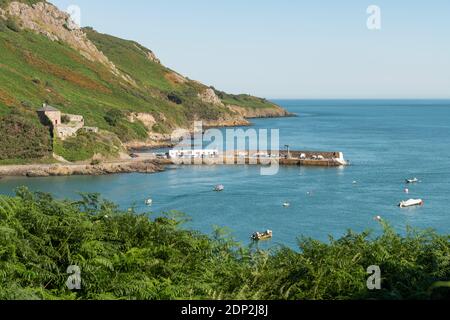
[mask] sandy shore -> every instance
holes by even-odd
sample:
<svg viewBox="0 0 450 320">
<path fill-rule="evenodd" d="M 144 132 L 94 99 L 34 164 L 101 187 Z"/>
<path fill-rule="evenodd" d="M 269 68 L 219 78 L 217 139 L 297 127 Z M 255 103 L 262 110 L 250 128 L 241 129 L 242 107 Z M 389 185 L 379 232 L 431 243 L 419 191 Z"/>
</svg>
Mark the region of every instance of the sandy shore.
<svg viewBox="0 0 450 320">
<path fill-rule="evenodd" d="M 101 163 L 97 165 L 85 164 L 42 164 L 20 165 L 14 165 L 0 166 L 0 177 L 13 176 L 38 177 L 59 176 L 82 175 L 100 175 L 137 172 L 142 173 L 152 173 L 164 171 L 164 167 L 162 163 L 154 160 L 140 160 L 121 160 Z"/>
</svg>

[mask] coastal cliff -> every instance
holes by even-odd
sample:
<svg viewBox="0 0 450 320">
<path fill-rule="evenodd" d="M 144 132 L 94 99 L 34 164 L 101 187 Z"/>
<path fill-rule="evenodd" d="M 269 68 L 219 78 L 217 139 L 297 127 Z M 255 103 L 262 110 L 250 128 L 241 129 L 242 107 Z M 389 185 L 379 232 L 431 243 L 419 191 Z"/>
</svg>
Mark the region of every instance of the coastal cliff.
<svg viewBox="0 0 450 320">
<path fill-rule="evenodd" d="M 49 158 L 53 152 L 71 161 L 89 160 L 95 154 L 101 154 L 107 158 L 112 158 L 129 147 L 148 147 L 164 145 L 174 130 L 191 128 L 194 121 L 203 121 L 205 127 L 240 126 L 250 125 L 249 118 L 289 116 L 288 112 L 268 100 L 245 94 L 238 95 L 228 94 L 189 78 L 163 65 L 154 52 L 135 42 L 96 32 L 93 28 L 82 28 L 72 21 L 69 15 L 48 2 L 35 0 L 19 1 L 1 0 L 0 5 L 0 53 L 2 57 L 0 64 L 0 122 L 11 123 L 10 117 L 14 115 L 14 120 L 21 127 L 35 126 L 42 136 L 40 141 L 46 141 L 44 126 L 36 116 L 36 111 L 44 102 L 67 114 L 79 115 L 84 118 L 86 126 L 98 128 L 98 132 L 75 136 L 60 142 L 56 137 L 47 152 Z M 18 152 L 7 148 L 18 144 L 14 139 L 8 143 L 0 145 L 0 161 L 19 159 L 32 159 L 36 153 Z M 0 135 L 9 135 L 8 127 L 0 125 Z M 35 148 L 27 145 L 28 138 L 19 140 L 26 150 Z M 27 136 L 26 132 L 15 132 L 19 135 Z M 47 134 L 52 137 L 51 127 Z"/>
</svg>

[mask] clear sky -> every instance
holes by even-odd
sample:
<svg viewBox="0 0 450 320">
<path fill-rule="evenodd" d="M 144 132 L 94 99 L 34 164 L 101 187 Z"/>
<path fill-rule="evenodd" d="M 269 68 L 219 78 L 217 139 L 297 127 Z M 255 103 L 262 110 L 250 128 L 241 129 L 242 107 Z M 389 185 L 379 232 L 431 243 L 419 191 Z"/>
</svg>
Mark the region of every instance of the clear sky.
<svg viewBox="0 0 450 320">
<path fill-rule="evenodd" d="M 97 31 L 137 41 L 155 52 L 165 65 L 189 77 L 232 93 L 248 93 L 271 98 L 450 98 L 450 0 L 413 1 L 401 0 L 339 0 L 145 0 L 49 0 L 64 11 L 69 5 L 78 5 L 81 9 L 81 25 L 94 27 Z M 366 11 L 369 4 L 381 7 L 381 31 L 368 30 L 366 23 L 369 16 Z"/>
</svg>

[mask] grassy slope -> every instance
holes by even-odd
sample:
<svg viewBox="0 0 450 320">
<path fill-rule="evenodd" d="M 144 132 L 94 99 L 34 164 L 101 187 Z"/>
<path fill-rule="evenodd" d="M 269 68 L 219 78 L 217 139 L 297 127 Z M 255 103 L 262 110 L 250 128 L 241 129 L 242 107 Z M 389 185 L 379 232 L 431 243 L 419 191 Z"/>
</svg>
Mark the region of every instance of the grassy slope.
<svg viewBox="0 0 450 320">
<path fill-rule="evenodd" d="M 19 33 L 8 30 L 0 33 L 0 53 L 2 57 L 0 64 L 0 112 L 6 113 L 9 107 L 17 108 L 24 104 L 36 109 L 45 101 L 55 105 L 65 112 L 84 115 L 87 121 L 87 125 L 96 126 L 106 130 L 112 130 L 103 117 L 108 110 L 116 108 L 125 111 L 149 112 L 156 115 L 163 114 L 169 127 L 187 124 L 190 111 L 202 113 L 199 107 L 212 110 L 210 118 L 215 118 L 225 111 L 201 102 L 196 97 L 197 93 L 206 87 L 192 81 L 185 84 L 172 83 L 164 77 L 171 71 L 147 59 L 143 51 L 134 43 L 91 31 L 87 34 L 109 58 L 116 64 L 119 69 L 132 76 L 138 82 L 138 87 L 127 85 L 117 79 L 101 65 L 89 62 L 65 44 L 53 42 L 42 36 L 24 31 Z M 180 106 L 167 100 L 167 94 L 173 92 L 184 101 Z M 255 107 L 267 107 L 271 104 L 262 105 L 259 99 L 255 99 Z M 242 106 L 249 106 L 248 98 L 241 100 Z M 233 99 L 233 104 L 240 104 L 240 99 Z"/>
<path fill-rule="evenodd" d="M 26 102 L 36 110 L 44 100 L 57 106 L 64 112 L 84 115 L 87 121 L 87 125 L 98 126 L 104 129 L 111 129 L 104 119 L 104 114 L 109 110 L 115 108 L 126 111 L 141 111 L 150 112 L 158 107 L 168 109 L 172 107 L 169 102 L 158 100 L 131 86 L 126 86 L 120 82 L 107 70 L 101 65 L 89 62 L 72 49 L 61 43 L 53 42 L 42 36 L 24 31 L 17 33 L 9 30 L 0 34 L 0 53 L 2 57 L 0 68 L 0 102 L 4 111 L 6 106 L 17 107 Z"/>
<path fill-rule="evenodd" d="M 130 123 L 125 115 L 130 112 L 142 112 L 152 114 L 158 122 L 151 130 L 160 133 L 168 133 L 178 127 L 187 127 L 192 119 L 216 120 L 231 112 L 227 108 L 213 105 L 200 101 L 197 95 L 208 87 L 194 81 L 188 80 L 181 82 L 177 81 L 175 73 L 158 63 L 151 61 L 147 56 L 148 50 L 137 43 L 98 33 L 88 28 L 84 29 L 90 39 L 117 67 L 122 72 L 128 75 L 135 81 L 136 86 L 115 76 L 101 64 L 88 61 L 77 52 L 64 43 L 51 41 L 46 37 L 27 31 L 15 32 L 7 27 L 6 21 L 0 20 L 0 116 L 8 114 L 14 110 L 41 127 L 34 111 L 45 101 L 67 113 L 84 115 L 87 126 L 96 126 L 103 130 L 115 133 L 122 142 L 147 139 L 148 129 L 141 122 Z M 266 100 L 246 95 L 231 95 L 217 91 L 225 103 L 237 105 L 247 108 L 269 108 L 274 105 Z M 105 115 L 112 109 L 120 110 L 124 116 L 114 127 L 105 120 Z M 0 6 L 6 5 L 10 0 L 0 0 Z M 39 0 L 22 0 L 29 5 Z M 80 145 L 79 141 L 71 145 Z"/>
<path fill-rule="evenodd" d="M 359 234 L 350 233 L 340 239 L 324 243 L 310 239 L 299 240 L 299 252 L 286 248 L 280 248 L 268 251 L 242 247 L 221 231 L 210 237 L 180 228 L 180 220 L 173 216 L 155 219 L 129 211 L 124 213 L 111 203 L 101 201 L 97 195 L 84 195 L 84 200 L 77 203 L 57 201 L 42 193 L 32 194 L 22 188 L 14 198 L 0 196 L 0 299 L 254 299 L 258 300 L 275 299 L 303 300 L 310 299 L 410 299 L 449 298 L 450 272 L 450 239 L 448 235 L 440 236 L 432 232 L 411 232 L 405 237 L 398 236 L 386 225 L 384 235 L 377 238 L 369 237 L 367 233 Z M 65 285 L 68 276 L 66 270 L 71 264 L 81 268 L 82 286 L 81 291 L 69 291 Z M 382 290 L 369 291 L 366 285 L 369 275 L 365 272 L 370 265 L 378 265 L 382 271 Z M 439 281 L 444 281 L 442 288 L 432 288 Z"/>
</svg>

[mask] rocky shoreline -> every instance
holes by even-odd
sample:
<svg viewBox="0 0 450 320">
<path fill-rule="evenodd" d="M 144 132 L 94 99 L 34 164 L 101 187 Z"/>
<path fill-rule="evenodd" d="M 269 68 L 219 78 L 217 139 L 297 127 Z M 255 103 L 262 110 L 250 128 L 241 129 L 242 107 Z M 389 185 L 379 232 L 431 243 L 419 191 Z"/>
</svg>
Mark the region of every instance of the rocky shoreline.
<svg viewBox="0 0 450 320">
<path fill-rule="evenodd" d="M 38 177 L 61 176 L 84 175 L 102 175 L 126 173 L 154 173 L 164 171 L 164 162 L 156 160 L 124 159 L 100 163 L 95 165 L 87 163 L 67 163 L 45 164 L 15 165 L 6 165 L 0 166 L 0 179 L 3 177 Z M 225 119 L 214 121 L 208 121 L 204 123 L 205 129 L 210 128 L 247 126 L 251 126 L 250 119 L 263 118 L 290 117 L 295 116 L 278 106 L 272 109 L 256 110 L 250 113 L 248 109 L 235 106 L 228 106 L 234 112 L 236 116 L 230 119 Z M 154 134 L 148 141 L 135 141 L 125 144 L 125 147 L 132 152 L 136 151 L 162 148 L 173 147 L 170 136 L 158 134 Z"/>
<path fill-rule="evenodd" d="M 273 108 L 257 109 L 252 109 L 229 105 L 228 108 L 236 115 L 228 119 L 213 120 L 203 121 L 203 129 L 220 128 L 247 127 L 252 126 L 251 119 L 274 118 L 281 118 L 296 117 L 296 115 L 287 111 L 279 106 L 274 106 Z M 170 148 L 175 145 L 171 140 L 171 135 L 167 134 L 151 134 L 149 139 L 144 141 L 131 141 L 124 144 L 125 147 L 132 152 L 134 151 L 158 149 L 163 148 Z M 192 132 L 190 129 L 184 129 Z"/>
<path fill-rule="evenodd" d="M 24 165 L 12 165 L 0 166 L 0 177 L 38 177 L 61 176 L 84 175 L 101 175 L 125 173 L 131 173 L 135 172 L 140 173 L 155 173 L 164 171 L 164 167 L 161 163 L 151 160 L 130 160 L 128 161 L 119 161 L 103 163 L 97 165 L 85 164 L 46 164 Z"/>
</svg>

